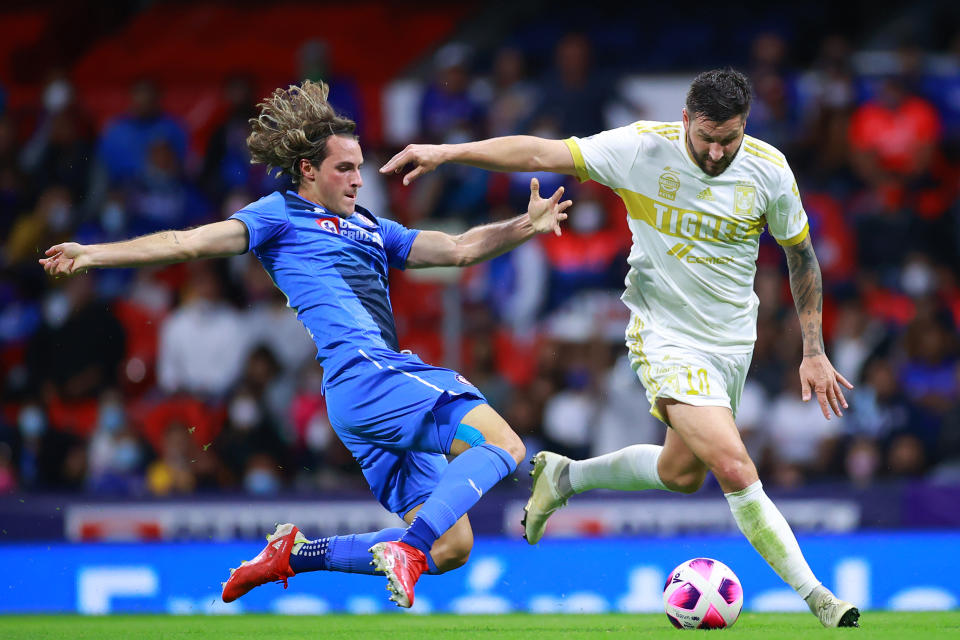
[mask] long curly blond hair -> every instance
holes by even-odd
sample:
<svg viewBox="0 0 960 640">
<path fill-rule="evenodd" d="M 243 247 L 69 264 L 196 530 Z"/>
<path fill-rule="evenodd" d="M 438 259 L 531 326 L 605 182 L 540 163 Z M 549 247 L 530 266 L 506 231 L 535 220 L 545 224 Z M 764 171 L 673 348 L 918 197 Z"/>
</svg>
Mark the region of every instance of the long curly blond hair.
<svg viewBox="0 0 960 640">
<path fill-rule="evenodd" d="M 286 89 L 278 88 L 267 98 L 258 104 L 259 115 L 249 120 L 251 132 L 246 141 L 251 155 L 251 163 L 266 165 L 268 172 L 286 173 L 290 175 L 293 183 L 297 186 L 301 180 L 300 159 L 306 159 L 318 167 L 326 156 L 326 142 L 331 135 L 343 135 L 354 136 L 356 125 L 354 121 L 337 114 L 327 100 L 329 89 L 327 83 L 305 80 L 301 85 L 291 85 Z"/>
</svg>

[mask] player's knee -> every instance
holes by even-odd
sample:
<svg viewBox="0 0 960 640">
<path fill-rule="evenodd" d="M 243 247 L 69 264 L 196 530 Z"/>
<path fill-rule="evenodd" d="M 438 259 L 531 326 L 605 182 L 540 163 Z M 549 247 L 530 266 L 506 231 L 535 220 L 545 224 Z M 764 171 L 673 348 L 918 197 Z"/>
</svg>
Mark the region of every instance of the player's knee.
<svg viewBox="0 0 960 640">
<path fill-rule="evenodd" d="M 667 487 L 670 491 L 688 494 L 696 493 L 702 486 L 705 479 L 705 471 L 696 471 L 692 472 L 682 473 L 666 477 L 661 477 L 661 480 Z"/>
<path fill-rule="evenodd" d="M 431 554 L 436 565 L 441 572 L 447 572 L 458 568 L 466 564 L 469 559 L 473 543 L 472 536 L 464 536 L 453 539 L 436 543 L 431 551 Z"/>
<path fill-rule="evenodd" d="M 711 469 L 723 488 L 734 487 L 738 489 L 745 488 L 757 480 L 757 472 L 755 466 L 749 458 L 742 459 L 738 458 L 734 458 L 724 460 L 714 465 Z"/>
</svg>

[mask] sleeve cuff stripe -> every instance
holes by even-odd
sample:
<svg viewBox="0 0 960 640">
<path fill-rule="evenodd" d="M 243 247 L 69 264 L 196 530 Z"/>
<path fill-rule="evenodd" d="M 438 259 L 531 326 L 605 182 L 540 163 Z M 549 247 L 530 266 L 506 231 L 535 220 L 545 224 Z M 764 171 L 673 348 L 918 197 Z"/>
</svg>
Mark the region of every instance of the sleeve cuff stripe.
<svg viewBox="0 0 960 640">
<path fill-rule="evenodd" d="M 589 181 L 589 176 L 587 172 L 586 167 L 581 150 L 576 140 L 572 138 L 564 139 L 564 142 L 570 151 L 573 158 L 577 178 L 581 182 Z"/>
<path fill-rule="evenodd" d="M 805 224 L 801 232 L 794 236 L 790 238 L 786 239 L 777 239 L 778 244 L 782 246 L 792 246 L 798 244 L 804 240 L 809 234 L 809 224 Z"/>
</svg>

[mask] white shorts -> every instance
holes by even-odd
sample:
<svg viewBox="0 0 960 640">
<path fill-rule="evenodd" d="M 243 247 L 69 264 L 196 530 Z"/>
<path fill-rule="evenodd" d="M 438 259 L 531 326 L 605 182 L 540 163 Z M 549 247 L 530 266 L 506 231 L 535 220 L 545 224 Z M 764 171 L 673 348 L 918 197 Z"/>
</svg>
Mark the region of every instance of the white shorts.
<svg viewBox="0 0 960 640">
<path fill-rule="evenodd" d="M 644 327 L 644 322 L 633 313 L 626 331 L 626 345 L 629 351 L 630 363 L 646 390 L 646 394 L 651 407 L 650 413 L 666 424 L 666 420 L 657 407 L 657 398 L 670 398 L 682 403 L 697 406 L 721 406 L 729 408 L 735 418 L 752 356 L 752 352 L 729 354 L 712 353 L 705 348 L 698 349 L 666 342 L 652 331 Z"/>
</svg>

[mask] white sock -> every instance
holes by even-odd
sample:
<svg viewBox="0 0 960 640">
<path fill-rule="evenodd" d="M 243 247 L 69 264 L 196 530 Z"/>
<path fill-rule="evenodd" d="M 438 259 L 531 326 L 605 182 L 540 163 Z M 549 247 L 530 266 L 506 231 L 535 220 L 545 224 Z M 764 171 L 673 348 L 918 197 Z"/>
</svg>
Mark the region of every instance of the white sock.
<svg viewBox="0 0 960 640">
<path fill-rule="evenodd" d="M 776 573 L 804 599 L 820 584 L 805 560 L 794 535 L 787 522 L 778 509 L 763 491 L 760 480 L 739 491 L 725 494 L 734 518 L 740 530 Z"/>
<path fill-rule="evenodd" d="M 648 489 L 659 489 L 668 490 L 661 480 L 657 468 L 657 462 L 664 447 L 657 445 L 633 445 L 608 454 L 580 461 L 572 461 L 569 466 L 569 476 L 571 488 L 576 493 L 598 488 L 634 491 Z"/>
</svg>

